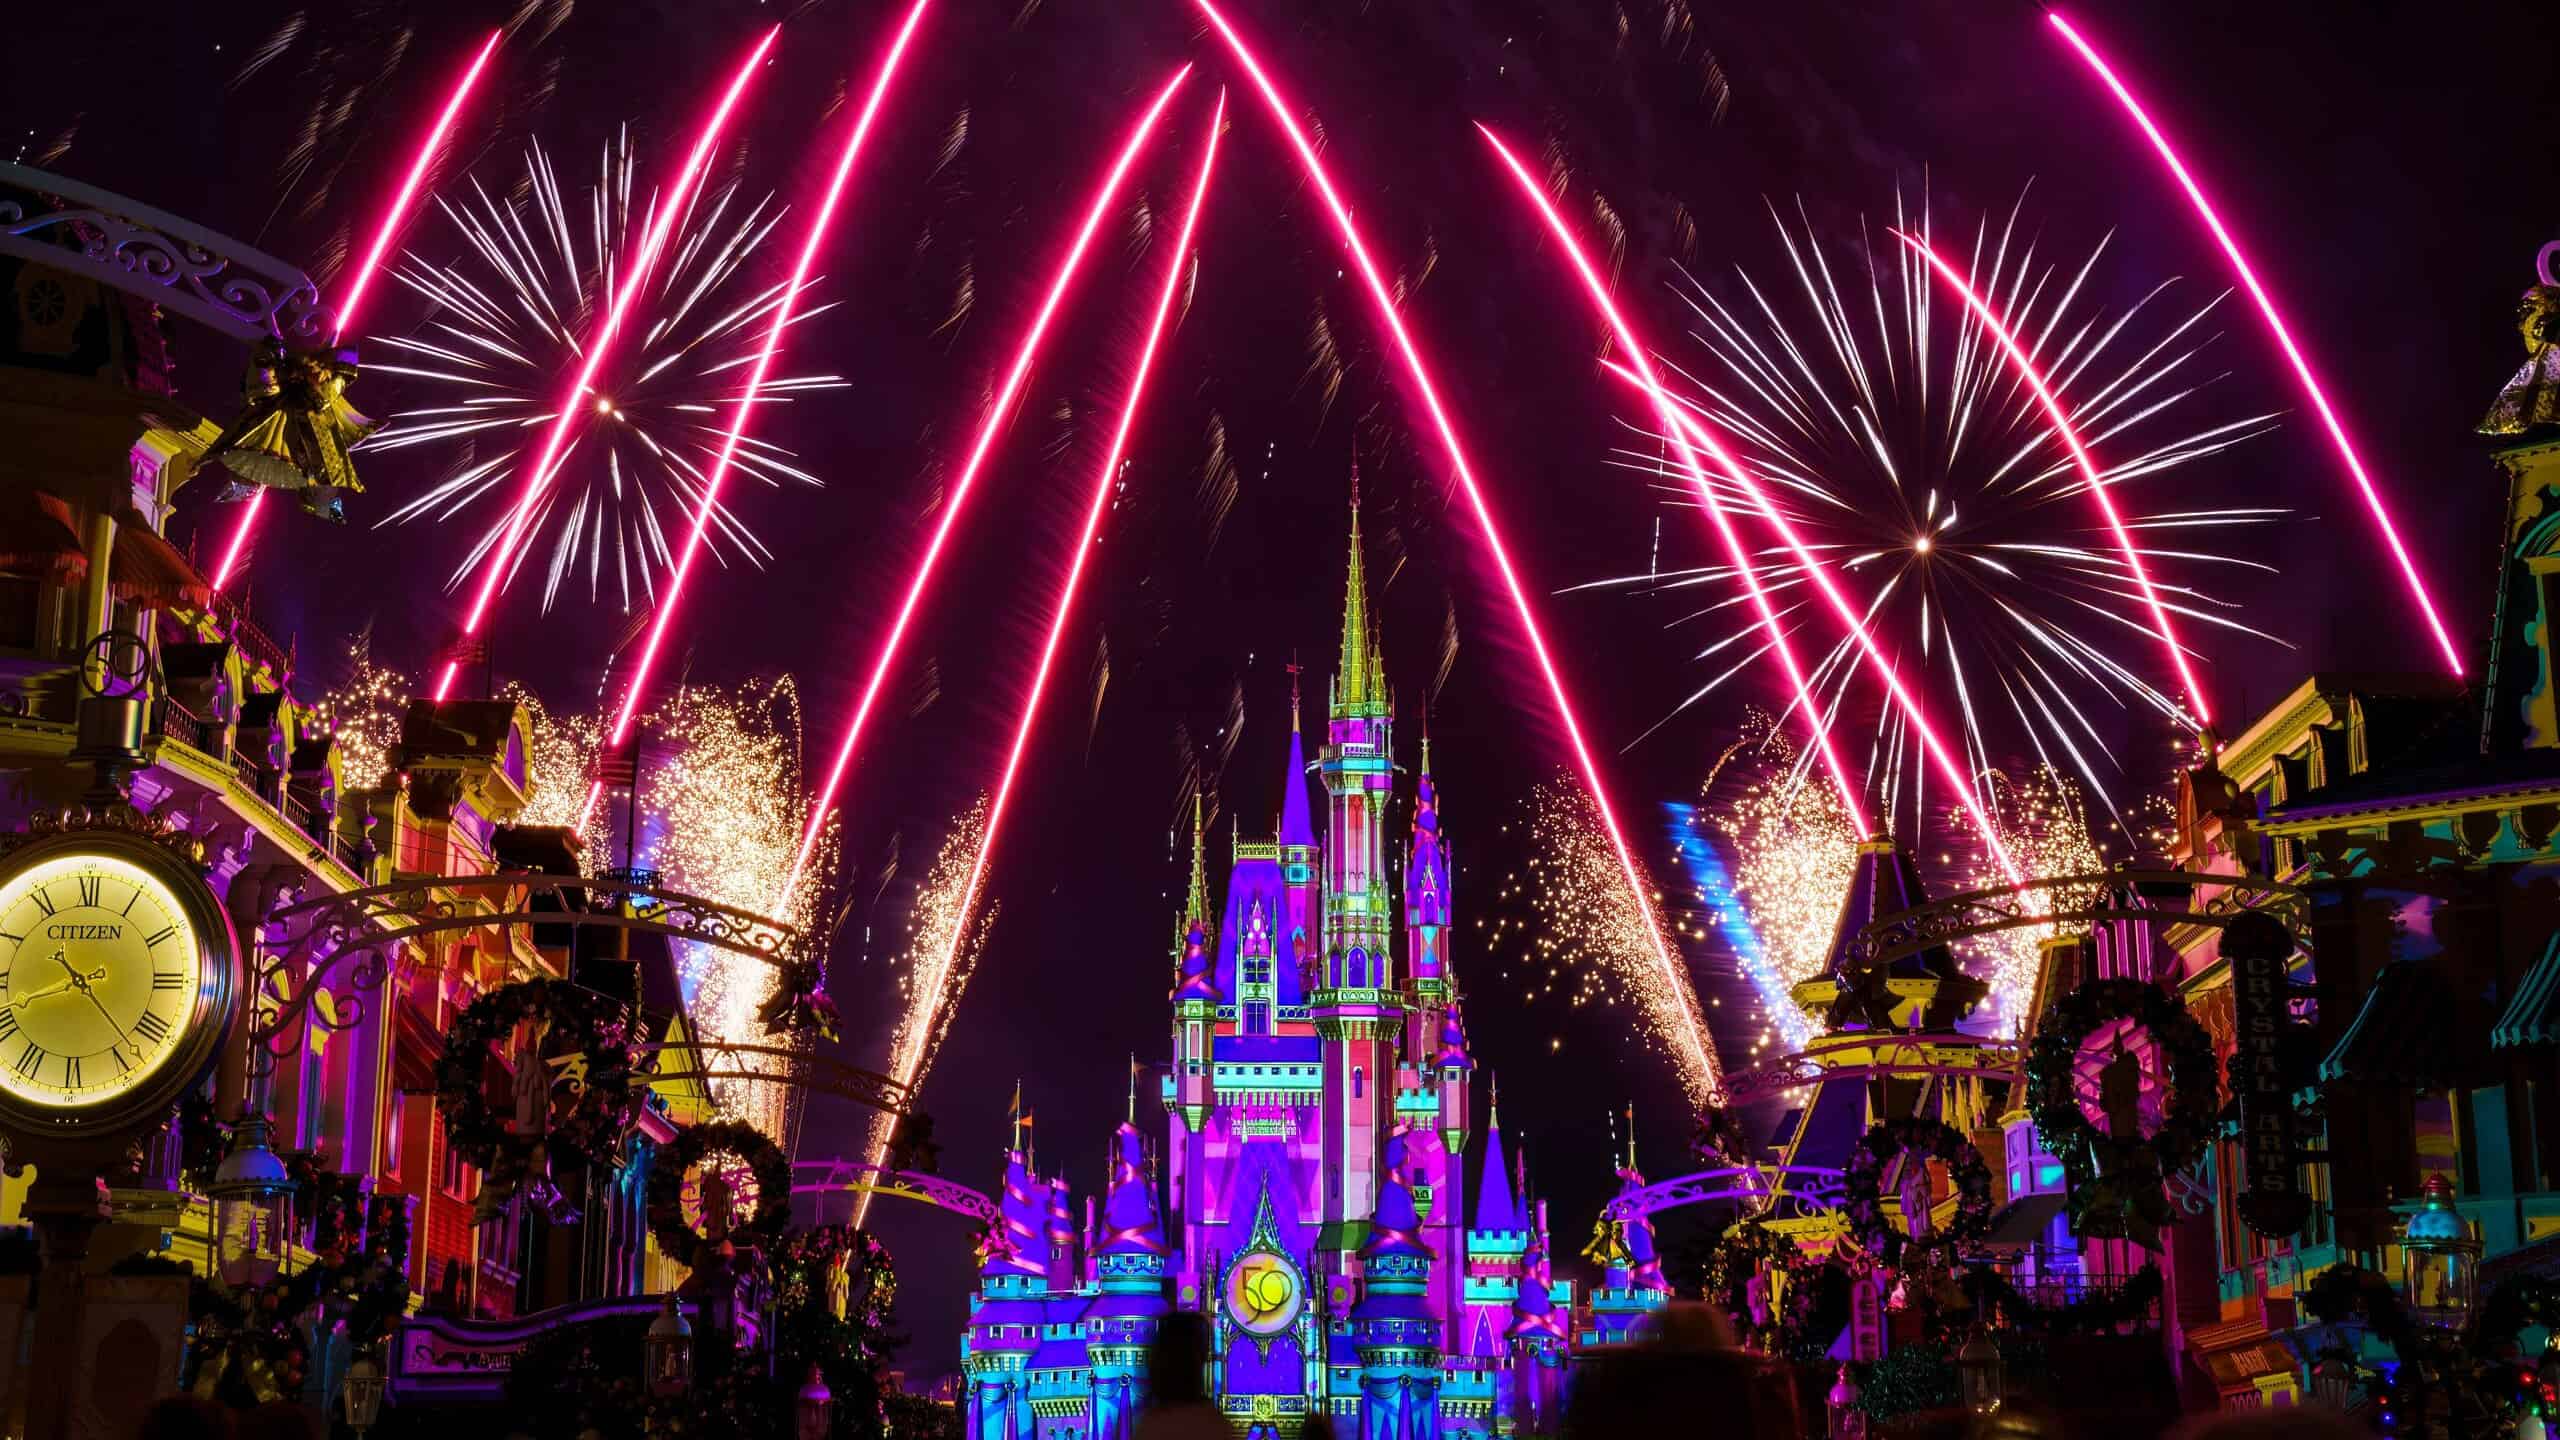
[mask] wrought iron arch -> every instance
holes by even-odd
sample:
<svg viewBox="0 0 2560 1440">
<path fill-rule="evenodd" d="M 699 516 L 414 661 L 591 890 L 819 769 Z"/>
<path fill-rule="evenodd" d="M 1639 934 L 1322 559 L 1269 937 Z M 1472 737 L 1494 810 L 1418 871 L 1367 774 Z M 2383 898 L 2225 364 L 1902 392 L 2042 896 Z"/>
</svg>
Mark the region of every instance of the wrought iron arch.
<svg viewBox="0 0 2560 1440">
<path fill-rule="evenodd" d="M 838 1159 L 795 1163 L 793 1170 L 793 1195 L 853 1194 L 866 1193 L 913 1199 L 989 1225 L 998 1222 L 1000 1214 L 996 1201 L 981 1192 L 939 1176 Z"/>
<path fill-rule="evenodd" d="M 1880 917 L 1865 927 L 1851 943 L 1849 954 L 1866 965 L 1884 964 L 1940 946 L 1986 934 L 2038 925 L 2086 925 L 2115 921 L 2156 922 L 2223 927 L 2242 914 L 2269 914 L 2283 922 L 2298 942 L 2307 944 L 2311 893 L 2303 887 L 2251 876 L 2202 875 L 2183 871 L 2113 870 L 2037 880 L 2030 889 L 1999 887 L 1961 894 Z M 2093 902 L 2056 908 L 2041 908 L 2030 896 L 2083 893 L 2095 894 Z M 2135 886 L 2152 886 L 2160 903 L 2136 903 L 2115 898 Z M 2199 888 L 2224 892 L 2222 901 L 2200 905 L 2191 898 Z M 2155 892 L 2182 887 L 2188 892 L 2185 901 Z"/>
<path fill-rule="evenodd" d="M 1841 1172 L 1838 1168 L 1784 1165 L 1757 1165 L 1711 1169 L 1658 1182 L 1617 1195 L 1604 1206 L 1602 1219 L 1624 1221 L 1680 1207 L 1730 1200 L 1769 1204 L 1773 1212 L 1762 1218 L 1808 1218 L 1838 1208 L 1846 1194 Z M 1774 1213 L 1784 1205 L 1792 1214 Z"/>
<path fill-rule="evenodd" d="M 746 1081 L 785 1085 L 821 1092 L 873 1108 L 903 1119 L 913 1114 L 908 1088 L 888 1076 L 842 1063 L 832 1058 L 786 1047 L 742 1042 L 697 1040 L 671 1044 L 648 1043 L 632 1046 L 635 1059 L 690 1051 L 698 1057 L 694 1069 L 637 1073 L 635 1080 L 653 1084 L 687 1082 Z M 780 1059 L 791 1063 L 774 1069 L 747 1068 L 745 1064 L 721 1069 L 716 1060 L 738 1057 Z"/>
<path fill-rule="evenodd" d="M 272 336 L 322 346 L 335 338 L 336 322 L 312 278 L 300 268 L 200 225 L 93 186 L 21 165 L 0 163 L 0 190 L 24 191 L 25 199 L 0 197 L 0 254 L 56 269 L 147 300 L 250 343 Z"/>
</svg>

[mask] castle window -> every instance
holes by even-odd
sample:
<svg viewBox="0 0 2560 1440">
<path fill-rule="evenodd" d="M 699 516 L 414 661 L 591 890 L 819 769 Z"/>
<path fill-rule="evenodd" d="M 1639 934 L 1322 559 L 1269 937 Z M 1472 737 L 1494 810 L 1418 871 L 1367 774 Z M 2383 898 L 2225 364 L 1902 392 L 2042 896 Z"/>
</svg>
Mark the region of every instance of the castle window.
<svg viewBox="0 0 2560 1440">
<path fill-rule="evenodd" d="M 1366 988 L 1368 981 L 1367 962 L 1368 958 L 1364 949 L 1354 947 L 1350 952 L 1348 959 L 1348 988 Z"/>
<path fill-rule="evenodd" d="M 1266 1003 L 1258 1001 L 1247 1001 L 1243 1007 L 1242 1033 L 1246 1035 L 1265 1035 L 1271 1033 L 1270 1006 Z"/>
<path fill-rule="evenodd" d="M 1363 1092 L 1364 1072 L 1362 1068 L 1354 1066 L 1351 1072 L 1351 1098 L 1356 1100 L 1363 1098 Z"/>
</svg>

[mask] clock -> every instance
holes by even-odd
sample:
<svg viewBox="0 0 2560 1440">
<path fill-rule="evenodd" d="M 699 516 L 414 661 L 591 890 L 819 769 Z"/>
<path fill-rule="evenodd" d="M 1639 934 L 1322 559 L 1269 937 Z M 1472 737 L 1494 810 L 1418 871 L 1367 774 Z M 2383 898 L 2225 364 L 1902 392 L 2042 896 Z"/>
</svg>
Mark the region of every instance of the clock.
<svg viewBox="0 0 2560 1440">
<path fill-rule="evenodd" d="M 1304 1305 L 1304 1290 L 1295 1266 L 1285 1255 L 1259 1246 L 1238 1257 L 1229 1270 L 1224 1288 L 1229 1319 L 1241 1330 L 1260 1341 L 1287 1331 L 1296 1321 Z"/>
<path fill-rule="evenodd" d="M 157 839 L 128 829 L 59 830 L 24 840 L 0 858 L 0 1118 L 13 1131 L 69 1137 L 104 1137 L 155 1120 L 202 1078 L 228 1025 L 238 986 L 238 951 L 226 914 L 195 865 Z"/>
</svg>

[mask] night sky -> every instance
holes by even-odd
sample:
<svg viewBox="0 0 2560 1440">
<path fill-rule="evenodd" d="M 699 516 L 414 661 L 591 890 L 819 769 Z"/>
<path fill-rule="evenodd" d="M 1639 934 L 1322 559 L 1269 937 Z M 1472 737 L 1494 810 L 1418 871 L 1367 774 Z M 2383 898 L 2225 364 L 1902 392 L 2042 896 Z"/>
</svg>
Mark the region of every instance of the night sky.
<svg viewBox="0 0 2560 1440">
<path fill-rule="evenodd" d="M 1675 201 L 1696 217 L 1701 273 L 1780 265 L 1763 201 L 1803 205 L 1827 237 L 1925 192 L 1941 219 L 2022 212 L 2062 254 L 2116 235 L 2101 281 L 2119 304 L 2173 274 L 2219 289 L 2222 262 L 2137 137 L 2024 4 L 1697 5 L 1690 34 L 1663 43 L 1661 0 L 1592 4 L 1236 0 L 1231 12 L 1324 125 L 1326 151 L 1391 271 L 1438 258 L 1410 304 L 1627 809 L 1688 797 L 1755 691 L 1740 688 L 1616 754 L 1703 677 L 1664 597 L 1547 591 L 1643 565 L 1659 511 L 1639 481 L 1603 463 L 1628 409 L 1593 364 L 1598 334 L 1468 130 L 1474 118 L 1561 153 L 1630 223 L 1623 293 L 1666 334 Z M 1463 918 L 1522 857 L 1499 830 L 1566 754 L 1510 623 L 1337 246 L 1263 114 L 1239 90 L 1194 303 L 1166 354 L 992 881 L 1002 917 L 925 1095 L 954 1177 L 992 1187 L 1016 1077 L 1038 1109 L 1044 1161 L 1090 1189 L 1122 1104 L 1123 1054 L 1165 1050 L 1165 940 L 1182 873 L 1172 834 L 1192 766 L 1218 771 L 1215 832 L 1268 830 L 1278 798 L 1291 648 L 1319 694 L 1338 624 L 1347 461 L 1356 436 L 1403 734 L 1427 697 Z M 2482 644 L 2501 489 L 2470 428 L 2518 359 L 2510 315 L 2537 246 L 2560 232 L 2560 75 L 2547 5 L 2373 7 L 2276 0 L 2246 5 L 2087 4 L 2076 12 L 2184 142 L 2314 351 L 2468 650 Z M 678 638 L 698 679 L 795 674 L 812 709 L 812 748 L 831 748 L 953 463 L 1106 148 L 1175 64 L 1204 62 L 1140 182 L 1161 227 L 1175 218 L 1212 86 L 1236 78 L 1178 0 L 940 0 L 824 266 L 829 314 L 802 332 L 791 361 L 855 383 L 759 423 L 827 480 L 824 492 L 736 493 L 776 562 L 701 576 Z M 318 266 L 388 196 L 435 90 L 504 6 L 361 0 L 325 9 L 280 60 L 238 86 L 232 73 L 290 6 L 51 6 L 13 19 L 0 142 L 65 173 Z M 954 814 L 994 776 L 1156 267 L 1122 218 L 1035 378 L 847 795 L 855 915 L 834 965 L 853 1060 L 877 1057 L 884 973 L 914 880 Z M 808 208 L 842 122 L 832 107 L 901 5 L 555 3 L 504 53 L 499 102 L 465 128 L 468 163 L 510 174 L 526 137 L 581 158 L 627 121 L 651 155 L 672 150 L 759 26 L 788 22 L 728 164 Z M 2179 494 L 2292 509 L 2292 522 L 2233 543 L 2284 574 L 2224 589 L 2295 649 L 2202 637 L 2222 712 L 2246 718 L 2316 667 L 2425 669 L 2430 654 L 2330 453 L 2298 413 L 2273 435 L 2184 474 Z M 1677 1086 L 1613 1013 L 1522 1007 L 1463 939 L 1457 960 L 1480 1064 L 1503 1074 L 1506 1122 L 1575 1246 L 1609 1183 L 1603 1111 L 1633 1101 L 1648 1172 L 1687 1169 Z M 440 589 L 463 533 L 367 527 L 431 470 L 378 458 L 346 531 L 273 512 L 251 586 L 260 621 L 320 656 L 370 621 L 381 658 L 422 663 L 456 608 Z M 873 1221 L 898 1256 L 915 1372 L 950 1369 L 970 1272 L 966 1226 L 939 1212 L 883 1203 Z M 618 617 L 574 603 L 545 619 L 522 593 L 503 607 L 496 663 L 566 706 L 590 696 Z M 316 175 L 345 160 L 315 215 L 278 207 L 277 161 L 320 80 L 303 68 L 331 41 L 345 74 L 369 73 L 411 22 L 412 49 L 330 132 Z M 2297 406 L 2273 343 L 2235 301 L 2212 351 L 2219 414 Z M 186 398 L 227 417 L 239 356 L 201 343 L 181 352 Z M 1240 474 L 1235 505 L 1213 532 L 1199 482 L 1214 414 Z M 853 1147 L 859 1117 L 814 1103 L 803 1154 Z M 1346 362 L 1336 395 L 1308 363 L 1319 312 Z M 353 399 L 375 415 L 404 403 L 397 377 L 368 378 Z M 1701 554 L 1693 517 L 1670 512 L 1665 562 Z M 386 289 L 367 328 L 415 325 L 416 302 Z M 1693 957 L 1709 993 L 1738 995 L 1728 959 Z M 970 140 L 939 173 L 934 152 L 964 105 Z M 1427 696 L 1452 613 L 1460 642 L 1446 687 Z M 945 326 L 964 258 L 977 296 L 961 324 Z M 1107 640 L 1111 679 L 1091 728 L 1096 647 Z"/>
</svg>

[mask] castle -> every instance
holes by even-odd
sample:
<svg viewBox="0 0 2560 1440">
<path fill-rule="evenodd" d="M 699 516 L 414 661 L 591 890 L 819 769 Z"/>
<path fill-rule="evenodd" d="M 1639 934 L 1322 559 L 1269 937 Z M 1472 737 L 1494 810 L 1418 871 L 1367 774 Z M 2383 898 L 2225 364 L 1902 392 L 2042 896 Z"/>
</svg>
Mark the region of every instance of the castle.
<svg viewBox="0 0 2560 1440">
<path fill-rule="evenodd" d="M 1234 842 L 1222 905 L 1213 905 L 1203 837 L 1195 817 L 1191 882 L 1178 931 L 1163 1181 L 1174 1223 L 1167 1227 L 1141 1132 L 1124 1124 L 1103 1212 L 1077 1227 L 1064 1181 L 1039 1178 L 1018 1149 L 1008 1158 L 999 1229 L 987 1238 L 963 1359 L 971 1440 L 1124 1440 L 1145 1393 L 1144 1346 L 1171 1308 L 1202 1312 L 1212 1327 L 1211 1388 L 1239 1436 L 1292 1437 L 1321 1411 L 1338 1434 L 1380 1440 L 1550 1432 L 1561 1402 L 1567 1348 L 1576 1339 L 1609 1339 L 1664 1297 L 1647 1227 L 1628 1227 L 1632 1263 L 1612 1256 L 1605 1314 L 1575 1334 L 1573 1283 L 1552 1279 L 1545 1209 L 1507 1163 L 1496 1111 L 1469 1166 L 1475 1075 L 1451 959 L 1453 871 L 1424 740 L 1398 887 L 1388 863 L 1396 772 L 1391 698 L 1365 583 L 1355 483 L 1339 655 L 1318 762 L 1326 825 L 1315 826 L 1304 741 L 1294 708 L 1275 838 Z"/>
</svg>

